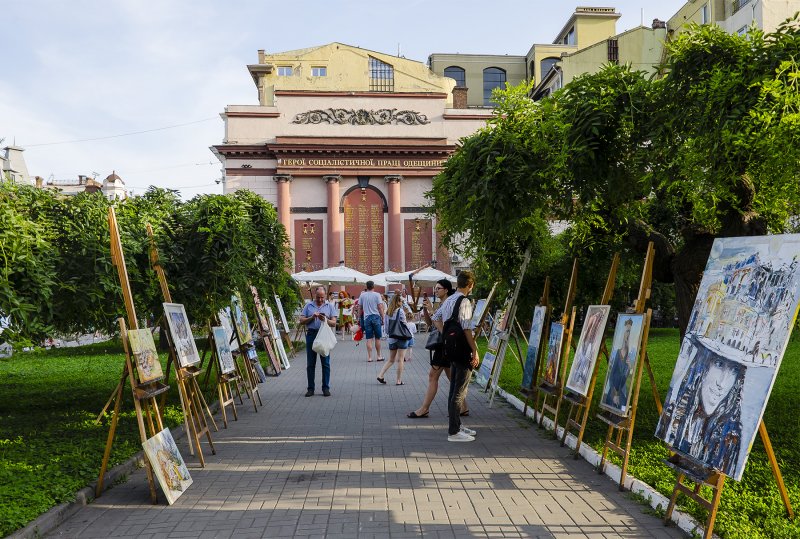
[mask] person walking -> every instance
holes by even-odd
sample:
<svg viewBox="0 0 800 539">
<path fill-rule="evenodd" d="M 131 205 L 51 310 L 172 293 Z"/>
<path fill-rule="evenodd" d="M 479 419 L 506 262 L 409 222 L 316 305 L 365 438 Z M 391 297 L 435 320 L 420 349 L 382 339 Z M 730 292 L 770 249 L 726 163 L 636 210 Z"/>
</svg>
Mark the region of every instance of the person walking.
<svg viewBox="0 0 800 539">
<path fill-rule="evenodd" d="M 383 319 L 386 311 L 380 294 L 374 291 L 374 281 L 367 281 L 366 285 L 367 290 L 359 295 L 359 306 L 364 323 L 364 337 L 366 341 L 367 347 L 368 362 L 372 362 L 373 345 L 377 355 L 377 361 L 383 361 L 384 359 L 381 355 L 381 343 Z"/>
<path fill-rule="evenodd" d="M 332 327 L 336 327 L 336 312 L 334 306 L 327 301 L 324 287 L 320 286 L 315 289 L 315 300 L 306 304 L 299 318 L 300 323 L 306 325 L 307 376 L 307 388 L 306 397 L 312 397 L 315 392 L 315 375 L 317 354 L 312 347 L 322 323 L 325 323 Z M 322 390 L 325 397 L 330 396 L 330 356 L 320 357 L 322 372 Z"/>
<path fill-rule="evenodd" d="M 443 346 L 441 342 L 431 353 L 430 368 L 428 379 L 428 387 L 421 406 L 407 415 L 408 418 L 416 419 L 429 417 L 430 407 L 438 391 L 440 377 L 443 371 L 447 378 L 451 379 L 450 363 L 444 356 Z M 455 291 L 450 280 L 442 279 L 437 282 L 434 288 L 434 293 L 439 300 L 439 309 L 447 297 L 451 296 Z M 434 323 L 430 314 L 435 310 L 429 299 L 425 297 L 423 304 L 422 313 L 428 327 L 433 328 Z M 460 411 L 462 417 L 469 414 L 465 401 Z"/>
<path fill-rule="evenodd" d="M 390 353 L 389 361 L 382 368 L 377 378 L 378 382 L 382 384 L 386 384 L 384 377 L 386 372 L 396 363 L 397 365 L 397 372 L 396 385 L 404 385 L 402 379 L 402 375 L 404 368 L 404 357 L 409 345 L 409 340 L 405 339 L 393 338 L 389 333 L 389 327 L 392 322 L 396 320 L 401 324 L 407 324 L 405 312 L 403 306 L 402 296 L 399 294 L 395 294 L 390 301 L 386 318 L 386 334 L 389 335 L 388 342 Z"/>
<path fill-rule="evenodd" d="M 471 328 L 472 306 L 467 297 L 473 289 L 475 280 L 472 271 L 461 271 L 457 277 L 457 291 L 445 300 L 439 310 L 431 317 L 438 330 L 442 333 L 444 341 L 444 356 L 450 363 L 451 373 L 448 406 L 449 421 L 448 430 L 448 442 L 467 442 L 474 441 L 477 432 L 462 425 L 460 414 L 465 402 L 468 385 L 471 379 L 472 372 L 479 364 L 478 352 Z"/>
</svg>

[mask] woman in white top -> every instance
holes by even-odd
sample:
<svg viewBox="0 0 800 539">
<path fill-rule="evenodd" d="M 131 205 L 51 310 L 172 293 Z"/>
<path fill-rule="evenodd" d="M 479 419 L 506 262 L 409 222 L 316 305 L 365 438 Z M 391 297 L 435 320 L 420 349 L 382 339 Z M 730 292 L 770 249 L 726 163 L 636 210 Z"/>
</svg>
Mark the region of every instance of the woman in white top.
<svg viewBox="0 0 800 539">
<path fill-rule="evenodd" d="M 384 365 L 377 378 L 381 384 L 386 384 L 384 377 L 385 374 L 393 364 L 397 363 L 397 372 L 396 385 L 404 385 L 402 379 L 402 375 L 404 368 L 404 357 L 409 344 L 409 340 L 397 339 L 389 337 L 388 340 L 390 355 L 389 361 Z M 407 320 L 402 304 L 402 296 L 396 293 L 389 302 L 385 324 L 385 334 L 388 334 L 389 325 L 391 320 L 398 319 L 402 324 L 406 324 Z"/>
</svg>

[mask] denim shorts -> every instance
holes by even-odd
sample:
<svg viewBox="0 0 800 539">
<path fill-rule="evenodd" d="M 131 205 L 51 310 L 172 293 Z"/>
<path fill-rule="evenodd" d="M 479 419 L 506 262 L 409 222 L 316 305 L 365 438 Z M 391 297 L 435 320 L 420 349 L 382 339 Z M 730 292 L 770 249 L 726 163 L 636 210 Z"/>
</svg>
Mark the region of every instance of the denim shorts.
<svg viewBox="0 0 800 539">
<path fill-rule="evenodd" d="M 364 323 L 364 338 L 369 339 L 378 338 L 379 340 L 382 336 L 382 326 L 381 319 L 380 315 L 370 315 L 365 318 Z"/>
<path fill-rule="evenodd" d="M 410 340 L 394 340 L 393 342 L 389 342 L 389 349 L 392 350 L 404 349 L 408 349 L 410 344 Z"/>
</svg>

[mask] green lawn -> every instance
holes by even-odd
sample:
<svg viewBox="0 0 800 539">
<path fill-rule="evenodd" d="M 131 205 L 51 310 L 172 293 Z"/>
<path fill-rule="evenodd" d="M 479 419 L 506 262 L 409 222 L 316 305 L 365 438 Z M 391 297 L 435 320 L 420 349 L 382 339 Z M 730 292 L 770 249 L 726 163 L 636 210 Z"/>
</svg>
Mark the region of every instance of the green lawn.
<svg viewBox="0 0 800 539">
<path fill-rule="evenodd" d="M 760 439 L 756 437 L 742 480 L 738 482 L 728 479 L 725 485 L 714 530 L 723 538 L 800 538 L 800 521 L 793 522 L 788 519 Z M 764 419 L 791 499 L 796 511 L 800 509 L 800 409 L 800 334 L 795 333 L 785 355 L 767 406 Z M 663 494 L 670 496 L 675 482 L 675 473 L 660 462 L 667 456 L 666 446 L 653 436 L 658 418 L 656 405 L 645 373 L 643 377 L 629 467 L 629 473 L 654 487 Z M 665 396 L 678 354 L 680 342 L 677 330 L 652 328 L 650 332 L 648 350 L 661 399 Z M 606 362 L 601 358 L 596 390 L 584 440 L 600 452 L 606 433 L 606 425 L 596 418 L 596 409 L 605 376 Z M 500 385 L 507 391 L 523 399 L 519 391 L 523 370 L 512 353 L 507 353 L 500 379 Z M 689 499 L 681 498 L 678 504 L 701 522 L 705 522 L 706 512 Z M 560 424 L 564 424 L 565 412 L 561 413 Z M 482 352 L 486 345 L 485 340 L 481 344 Z"/>
<path fill-rule="evenodd" d="M 4 537 L 59 503 L 73 500 L 76 492 L 97 479 L 108 432 L 110 416 L 101 424 L 96 424 L 95 419 L 118 383 L 125 362 L 121 343 L 117 340 L 75 348 L 67 348 L 16 354 L 12 358 L 0 359 L 0 537 Z M 127 384 L 111 457 L 111 466 L 121 463 L 142 449 L 130 389 Z M 176 386 L 172 382 L 164 414 L 165 426 L 174 428 L 181 423 L 182 415 Z M 213 379 L 205 393 L 208 402 L 217 401 Z M 162 367 L 166 367 L 166 354 L 161 354 Z M 176 373 L 172 370 L 170 381 L 174 382 Z M 201 387 L 205 374 L 200 377 Z"/>
</svg>

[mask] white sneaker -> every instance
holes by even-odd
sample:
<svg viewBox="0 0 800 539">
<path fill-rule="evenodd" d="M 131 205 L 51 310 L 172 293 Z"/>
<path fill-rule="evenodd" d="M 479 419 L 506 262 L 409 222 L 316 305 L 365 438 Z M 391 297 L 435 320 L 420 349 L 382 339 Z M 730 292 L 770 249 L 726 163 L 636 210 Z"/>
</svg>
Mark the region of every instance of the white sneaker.
<svg viewBox="0 0 800 539">
<path fill-rule="evenodd" d="M 468 428 L 467 427 L 462 425 L 460 428 L 460 432 L 462 432 L 470 436 L 475 437 L 477 433 L 476 432 L 475 430 Z"/>
<path fill-rule="evenodd" d="M 475 440 L 474 436 L 472 436 L 463 431 L 461 431 L 454 435 L 448 435 L 448 442 L 470 442 Z"/>
</svg>

